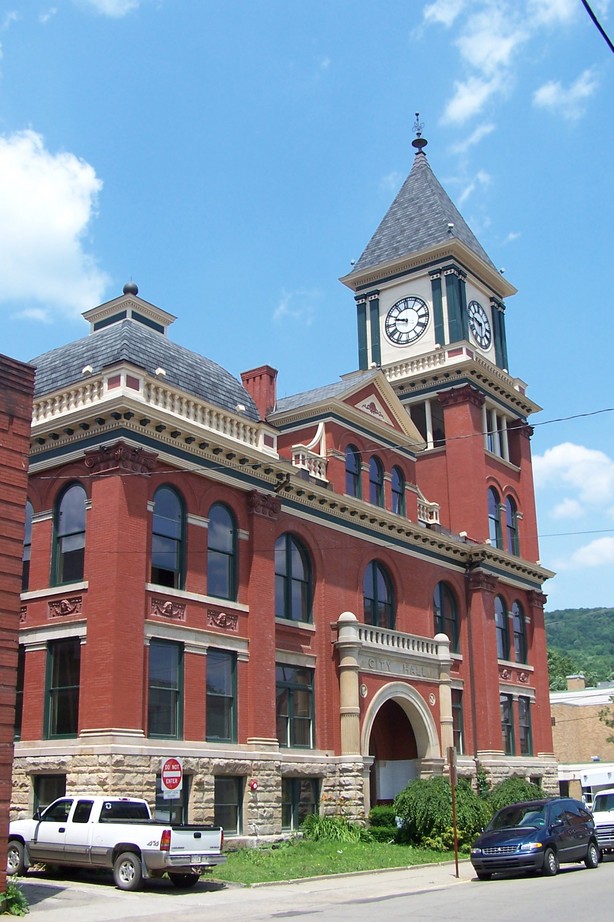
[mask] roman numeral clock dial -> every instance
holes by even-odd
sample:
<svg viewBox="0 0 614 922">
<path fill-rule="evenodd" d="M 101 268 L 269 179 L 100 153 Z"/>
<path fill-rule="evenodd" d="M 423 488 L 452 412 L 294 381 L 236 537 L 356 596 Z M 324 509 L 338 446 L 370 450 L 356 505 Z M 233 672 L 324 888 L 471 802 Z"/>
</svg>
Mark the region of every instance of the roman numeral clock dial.
<svg viewBox="0 0 614 922">
<path fill-rule="evenodd" d="M 429 322 L 429 309 L 425 301 L 417 297 L 406 297 L 396 302 L 389 310 L 386 316 L 384 325 L 385 333 L 391 343 L 402 346 L 414 343 L 424 334 Z"/>
<path fill-rule="evenodd" d="M 492 341 L 492 332 L 488 316 L 484 308 L 479 302 L 473 300 L 469 302 L 467 309 L 469 325 L 470 330 L 476 342 L 483 350 L 487 350 L 490 346 Z"/>
</svg>

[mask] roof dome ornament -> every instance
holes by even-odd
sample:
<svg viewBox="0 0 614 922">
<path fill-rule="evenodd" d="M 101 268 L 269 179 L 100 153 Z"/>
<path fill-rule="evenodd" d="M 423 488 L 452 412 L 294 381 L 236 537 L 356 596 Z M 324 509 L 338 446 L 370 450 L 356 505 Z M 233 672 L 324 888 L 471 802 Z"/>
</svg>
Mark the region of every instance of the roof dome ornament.
<svg viewBox="0 0 614 922">
<path fill-rule="evenodd" d="M 125 283 L 123 287 L 123 291 L 124 295 L 134 295 L 134 296 L 138 295 L 138 286 L 134 281 L 130 280 L 129 282 Z"/>
<path fill-rule="evenodd" d="M 416 134 L 415 139 L 411 142 L 412 146 L 416 148 L 416 154 L 424 153 L 423 148 L 427 145 L 428 141 L 422 137 L 423 123 L 419 119 L 419 114 L 417 111 L 416 116 L 416 120 L 413 127 Z"/>
</svg>

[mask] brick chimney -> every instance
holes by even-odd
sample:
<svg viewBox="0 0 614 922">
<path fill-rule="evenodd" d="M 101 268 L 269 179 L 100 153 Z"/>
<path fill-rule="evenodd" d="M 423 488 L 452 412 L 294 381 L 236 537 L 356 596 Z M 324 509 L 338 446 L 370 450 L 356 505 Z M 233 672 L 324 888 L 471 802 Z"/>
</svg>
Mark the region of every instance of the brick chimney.
<svg viewBox="0 0 614 922">
<path fill-rule="evenodd" d="M 277 370 L 268 365 L 264 365 L 257 368 L 241 373 L 241 378 L 243 385 L 255 402 L 261 420 L 265 420 L 268 414 L 275 408 L 276 400 L 276 386 Z"/>
<path fill-rule="evenodd" d="M 586 687 L 586 683 L 584 674 L 575 674 L 566 676 L 567 686 L 567 691 L 583 691 Z"/>
</svg>

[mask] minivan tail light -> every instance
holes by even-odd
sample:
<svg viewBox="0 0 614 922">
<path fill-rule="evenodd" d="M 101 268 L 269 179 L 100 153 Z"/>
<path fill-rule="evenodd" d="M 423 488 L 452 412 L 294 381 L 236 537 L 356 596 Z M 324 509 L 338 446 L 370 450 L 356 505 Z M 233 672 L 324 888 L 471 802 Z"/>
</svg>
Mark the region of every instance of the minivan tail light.
<svg viewBox="0 0 614 922">
<path fill-rule="evenodd" d="M 162 833 L 160 844 L 160 851 L 169 851 L 171 844 L 171 829 L 165 829 Z"/>
</svg>

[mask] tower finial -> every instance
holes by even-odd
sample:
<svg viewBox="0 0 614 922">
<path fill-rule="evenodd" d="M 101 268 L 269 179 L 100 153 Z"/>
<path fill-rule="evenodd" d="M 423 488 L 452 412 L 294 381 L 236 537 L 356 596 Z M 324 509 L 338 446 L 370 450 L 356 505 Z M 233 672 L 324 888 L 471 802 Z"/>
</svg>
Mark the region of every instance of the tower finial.
<svg viewBox="0 0 614 922">
<path fill-rule="evenodd" d="M 413 127 L 416 134 L 415 138 L 412 142 L 412 146 L 416 147 L 416 154 L 423 153 L 423 149 L 428 143 L 426 139 L 422 138 L 423 123 L 419 121 L 419 112 L 415 112 L 416 120 Z"/>
</svg>

